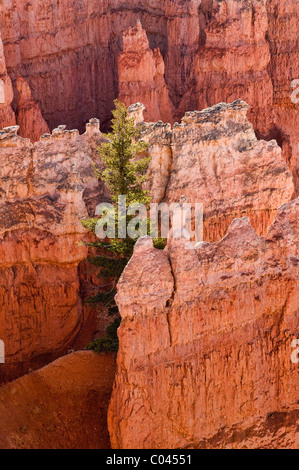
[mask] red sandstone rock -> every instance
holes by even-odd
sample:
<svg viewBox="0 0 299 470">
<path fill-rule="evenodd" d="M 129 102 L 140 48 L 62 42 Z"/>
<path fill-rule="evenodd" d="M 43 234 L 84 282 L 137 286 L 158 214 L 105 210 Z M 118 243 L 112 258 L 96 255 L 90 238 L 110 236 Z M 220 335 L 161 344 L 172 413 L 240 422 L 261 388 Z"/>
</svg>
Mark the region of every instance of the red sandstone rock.
<svg viewBox="0 0 299 470">
<path fill-rule="evenodd" d="M 143 125 L 143 138 L 149 142 L 149 153 L 152 158 L 148 172 L 149 182 L 148 186 L 154 203 L 163 201 L 169 204 L 179 201 L 181 196 L 185 196 L 188 203 L 202 203 L 204 212 L 204 241 L 218 241 L 225 235 L 230 224 L 234 218 L 248 216 L 253 226 L 259 235 L 264 235 L 275 218 L 277 210 L 283 203 L 291 200 L 294 190 L 292 175 L 282 156 L 281 148 L 274 142 L 257 141 L 253 127 L 246 118 L 248 105 L 240 100 L 230 104 L 222 103 L 211 108 L 198 112 L 187 113 L 181 123 L 173 126 L 161 123 Z M 140 107 L 133 107 L 132 114 L 140 112 Z"/>
<path fill-rule="evenodd" d="M 103 283 L 85 260 L 89 252 L 86 247 L 76 245 L 86 236 L 80 220 L 94 214 L 97 201 L 107 199 L 104 188 L 100 187 L 93 175 L 91 164 L 97 157 L 96 151 L 102 140 L 98 122 L 93 120 L 88 126 L 87 133 L 82 136 L 76 131 L 65 131 L 63 125 L 33 145 L 27 140 L 16 135 L 17 128 L 6 129 L 0 133 L 1 185 L 0 213 L 2 222 L 0 236 L 0 293 L 3 300 L 0 309 L 0 337 L 6 343 L 6 365 L 1 368 L 1 381 L 17 377 L 29 369 L 42 366 L 74 346 L 83 348 L 95 334 L 104 334 L 109 318 L 103 308 L 94 309 L 89 305 L 82 306 L 82 300 L 97 294 Z M 187 114 L 180 125 L 143 124 L 143 137 L 149 141 L 149 152 L 152 158 L 149 170 L 149 188 L 154 201 L 177 202 L 184 193 L 189 201 L 203 202 L 205 214 L 204 240 L 218 240 L 224 236 L 231 220 L 237 216 L 248 215 L 259 234 L 264 234 L 282 203 L 290 200 L 293 190 L 291 173 L 281 157 L 281 149 L 273 142 L 257 141 L 252 127 L 246 119 L 247 104 L 240 102 L 229 105 L 221 104 L 211 109 Z M 130 107 L 130 113 L 138 120 L 142 119 L 142 104 Z"/>
<path fill-rule="evenodd" d="M 168 95 L 168 90 L 165 82 L 164 75 L 165 68 L 163 58 L 158 48 L 151 51 L 146 33 L 139 20 L 137 26 L 126 31 L 123 36 L 123 50 L 119 57 L 118 66 L 119 94 L 119 100 L 123 102 L 128 106 L 137 102 L 142 102 L 145 106 L 145 120 L 155 122 L 161 119 L 167 122 L 173 122 L 172 111 L 173 107 Z"/>
<path fill-rule="evenodd" d="M 140 242 L 120 284 L 119 302 L 124 318 L 116 386 L 111 407 L 110 424 L 114 447 L 298 447 L 297 366 L 290 364 L 290 340 L 298 335 L 298 201 L 281 208 L 277 220 L 265 238 L 259 238 L 246 220 L 232 222 L 228 235 L 219 243 L 202 245 L 195 254 L 172 242 L 165 253 L 155 251 L 147 241 Z M 298 194 L 298 105 L 291 103 L 291 81 L 298 77 L 298 3 L 284 0 L 152 2 L 129 0 L 120 8 L 120 0 L 79 2 L 75 0 L 19 2 L 7 0 L 0 14 L 0 28 L 3 36 L 5 57 L 0 47 L 0 78 L 5 80 L 7 101 L 0 109 L 0 127 L 14 124 L 12 79 L 16 88 L 18 75 L 25 77 L 34 97 L 30 98 L 28 88 L 14 105 L 25 134 L 35 141 L 31 112 L 41 124 L 42 117 L 34 103 L 38 102 L 51 129 L 61 122 L 80 128 L 92 115 L 99 115 L 107 126 L 113 101 L 119 91 L 126 102 L 145 100 L 149 120 L 181 118 L 186 111 L 243 98 L 250 104 L 249 117 L 259 137 L 276 138 L 293 173 Z M 83 344 L 96 328 L 92 313 L 82 310 L 78 266 L 84 282 L 94 274 L 86 275 L 85 260 L 88 251 L 75 245 L 84 236 L 79 220 L 93 209 L 98 188 L 88 171 L 100 138 L 97 131 L 92 138 L 60 129 L 34 146 L 16 137 L 16 128 L 1 131 L 1 226 L 0 338 L 6 340 L 7 366 L 1 366 L 1 381 L 39 367 L 75 344 Z M 182 194 L 206 200 L 205 240 L 220 240 L 233 217 L 247 215 L 259 235 L 265 234 L 280 204 L 289 200 L 293 189 L 289 172 L 281 159 L 281 153 L 274 143 L 257 142 L 240 103 L 231 115 L 233 106 L 216 107 L 209 111 L 187 114 L 182 123 L 173 127 L 160 123 L 144 126 L 153 159 L 149 170 L 151 191 L 155 200 L 176 201 Z M 2 446 L 36 446 L 38 435 L 31 420 L 29 440 L 7 433 Z M 52 441 L 47 435 L 41 446 L 66 444 L 56 433 Z M 72 440 L 74 446 L 83 445 L 76 435 Z M 27 390 L 34 390 L 36 385 L 29 381 Z M 22 426 L 15 418 L 17 434 Z M 139 17 L 143 27 L 134 28 Z M 9 424 L 6 414 L 3 429 Z M 120 39 L 124 32 L 124 50 Z M 27 401 L 26 408 L 36 409 Z"/>
<path fill-rule="evenodd" d="M 112 448 L 240 448 L 279 447 L 298 448 L 298 365 L 291 362 L 292 340 L 298 338 L 299 254 L 298 247 L 299 225 L 299 198 L 280 208 L 276 219 L 266 237 L 259 237 L 251 226 L 248 218 L 234 219 L 226 237 L 218 243 L 203 243 L 195 250 L 185 250 L 185 240 L 171 240 L 165 253 L 154 249 L 149 237 L 138 241 L 132 258 L 119 283 L 117 301 L 123 321 L 119 330 L 120 348 L 117 360 L 117 374 L 108 416 Z"/>
<path fill-rule="evenodd" d="M 298 22 L 299 8 L 298 3 L 290 0 L 272 0 L 267 2 L 268 24 L 267 38 L 269 42 L 271 57 L 269 69 L 273 86 L 273 100 L 274 114 L 275 118 L 273 127 L 268 131 L 269 135 L 280 140 L 285 158 L 289 163 L 294 176 L 295 188 L 295 195 L 299 196 L 299 104 L 293 103 L 290 98 L 294 90 L 291 86 L 292 81 L 299 78 L 299 20 Z"/>
<path fill-rule="evenodd" d="M 78 131 L 66 131 L 63 126 L 33 145 L 27 140 L 16 135 L 17 128 L 11 128 L 0 132 L 0 179 L 1 183 L 0 208 L 1 221 L 0 236 L 0 337 L 6 344 L 6 364 L 0 367 L 0 381 L 17 377 L 32 367 L 39 367 L 71 348 L 84 322 L 82 303 L 79 293 L 80 285 L 78 266 L 88 255 L 88 247 L 78 245 L 87 234 L 79 220 L 88 217 L 92 194 L 98 195 L 98 182 L 94 176 L 91 164 L 97 157 L 97 148 L 102 140 L 98 121 L 91 121 L 85 134 L 80 136 Z"/>
<path fill-rule="evenodd" d="M 86 351 L 71 354 L 62 358 L 42 369 L 32 373 L 10 384 L 0 388 L 0 449 L 109 449 L 110 445 L 107 424 L 107 410 L 113 383 L 115 368 L 115 358 L 113 354 L 104 354 L 98 355 Z"/>
<path fill-rule="evenodd" d="M 26 80 L 19 75 L 16 82 L 16 88 L 18 93 L 17 108 L 17 123 L 20 127 L 19 132 L 20 137 L 29 138 L 33 142 L 38 141 L 42 135 L 50 132 L 49 128 L 42 116 L 38 103 L 32 99 L 32 96 L 30 88 Z"/>
</svg>

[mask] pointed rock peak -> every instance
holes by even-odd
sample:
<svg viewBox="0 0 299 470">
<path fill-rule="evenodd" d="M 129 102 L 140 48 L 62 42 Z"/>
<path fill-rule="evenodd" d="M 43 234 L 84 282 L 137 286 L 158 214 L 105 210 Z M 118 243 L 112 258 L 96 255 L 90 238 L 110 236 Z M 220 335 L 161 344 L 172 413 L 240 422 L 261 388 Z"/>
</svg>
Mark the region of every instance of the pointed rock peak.
<svg viewBox="0 0 299 470">
<path fill-rule="evenodd" d="M 11 107 L 14 95 L 11 80 L 7 72 L 6 63 L 2 39 L 0 34 L 0 129 L 6 127 L 15 125 L 16 123 L 15 115 Z"/>
<path fill-rule="evenodd" d="M 138 31 L 142 31 L 143 29 L 142 24 L 140 19 L 138 19 L 136 25 L 136 27 Z"/>
<path fill-rule="evenodd" d="M 232 238 L 242 241 L 242 243 L 259 238 L 256 232 L 252 226 L 249 217 L 238 218 L 234 219 L 229 227 L 227 235 L 225 236 L 223 240 L 228 240 Z"/>
<path fill-rule="evenodd" d="M 154 248 L 153 245 L 153 241 L 151 237 L 149 236 L 143 236 L 145 237 L 141 237 L 136 243 L 134 249 L 134 254 L 138 253 L 138 254 L 152 249 Z"/>
<path fill-rule="evenodd" d="M 137 53 L 143 52 L 149 50 L 149 43 L 148 38 L 146 32 L 143 28 L 140 20 L 138 20 L 136 26 L 129 29 L 123 33 L 123 51 L 126 52 L 139 52 Z"/>
<path fill-rule="evenodd" d="M 18 106 L 23 105 L 23 104 L 32 100 L 32 95 L 30 87 L 26 79 L 25 80 L 22 76 L 18 76 L 16 82 L 16 88 L 18 92 Z"/>
<path fill-rule="evenodd" d="M 145 107 L 142 103 L 136 103 L 128 107 L 128 114 L 129 118 L 134 119 L 136 125 L 144 123 L 144 112 L 146 108 Z"/>
</svg>

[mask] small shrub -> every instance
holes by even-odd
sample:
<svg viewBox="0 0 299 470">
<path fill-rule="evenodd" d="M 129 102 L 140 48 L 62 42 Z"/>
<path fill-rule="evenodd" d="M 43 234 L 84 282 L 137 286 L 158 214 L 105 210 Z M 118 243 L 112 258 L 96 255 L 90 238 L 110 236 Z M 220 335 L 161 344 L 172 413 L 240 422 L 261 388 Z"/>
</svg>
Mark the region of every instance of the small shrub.
<svg viewBox="0 0 299 470">
<path fill-rule="evenodd" d="M 121 320 L 120 318 L 116 318 L 107 328 L 107 333 L 106 335 L 91 342 L 86 346 L 86 350 L 91 350 L 97 353 L 118 351 L 119 343 L 117 333 Z"/>
</svg>

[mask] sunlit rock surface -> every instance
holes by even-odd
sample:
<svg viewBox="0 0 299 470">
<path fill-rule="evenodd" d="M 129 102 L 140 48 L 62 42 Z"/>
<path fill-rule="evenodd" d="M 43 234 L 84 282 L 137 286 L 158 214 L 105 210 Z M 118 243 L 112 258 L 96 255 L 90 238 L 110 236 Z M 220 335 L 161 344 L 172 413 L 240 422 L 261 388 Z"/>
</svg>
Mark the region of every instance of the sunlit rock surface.
<svg viewBox="0 0 299 470">
<path fill-rule="evenodd" d="M 124 4 L 118 0 L 35 0 L 29 3 L 6 0 L 0 12 L 0 30 L 3 40 L 7 71 L 15 87 L 18 74 L 26 79 L 32 91 L 33 99 L 39 104 L 43 116 L 51 130 L 62 123 L 82 131 L 90 118 L 98 116 L 104 128 L 108 127 L 114 100 L 120 93 L 129 104 L 147 98 L 148 117 L 157 121 L 157 109 L 164 121 L 166 115 L 180 121 L 186 111 L 200 110 L 222 102 L 230 102 L 241 98 L 250 105 L 249 118 L 259 136 L 268 140 L 277 139 L 294 175 L 298 196 L 298 157 L 298 105 L 291 102 L 292 81 L 299 78 L 299 20 L 298 2 L 291 0 L 225 0 L 221 1 L 211 0 L 162 1 L 127 0 Z M 130 53 L 124 52 L 123 34 L 129 43 Z M 143 32 L 132 33 L 138 21 L 142 24 Z M 157 96 L 157 89 L 161 93 L 159 102 Z"/>
<path fill-rule="evenodd" d="M 97 160 L 97 148 L 103 140 L 97 120 L 91 120 L 84 135 L 80 136 L 78 131 L 68 131 L 62 126 L 33 145 L 28 139 L 23 139 L 17 135 L 17 127 L 8 128 L 0 132 L 0 183 L 1 187 L 0 200 L 1 225 L 0 230 L 0 338 L 5 342 L 6 352 L 6 364 L 1 366 L 0 374 L 1 380 L 16 377 L 27 371 L 29 367 L 45 364 L 71 347 L 84 321 L 82 302 L 79 294 L 80 284 L 78 265 L 87 258 L 88 248 L 79 243 L 86 238 L 86 231 L 81 224 L 81 220 L 88 217 L 90 198 L 84 196 L 98 193 L 98 182 L 94 176 L 91 164 Z"/>
<path fill-rule="evenodd" d="M 299 199 L 280 207 L 276 220 L 265 237 L 259 237 L 246 217 L 233 221 L 225 238 L 217 243 L 203 243 L 197 250 L 185 250 L 185 240 L 171 240 L 165 252 L 154 249 L 150 239 L 142 239 L 137 243 L 134 254 L 119 283 L 117 301 L 123 321 L 119 329 L 120 347 L 117 362 L 117 373 L 109 413 L 109 429 L 113 448 L 221 448 L 298 447 L 298 364 L 291 362 L 292 341 L 298 337 L 299 255 Z"/>
</svg>

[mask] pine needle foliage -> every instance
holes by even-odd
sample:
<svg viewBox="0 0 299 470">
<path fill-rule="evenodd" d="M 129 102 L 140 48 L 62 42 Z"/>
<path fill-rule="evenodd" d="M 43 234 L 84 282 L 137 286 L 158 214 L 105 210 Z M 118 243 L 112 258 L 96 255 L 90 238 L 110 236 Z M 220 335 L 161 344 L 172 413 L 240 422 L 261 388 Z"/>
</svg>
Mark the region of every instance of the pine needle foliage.
<svg viewBox="0 0 299 470">
<path fill-rule="evenodd" d="M 149 192 L 143 189 L 143 184 L 146 180 L 146 172 L 151 158 L 144 155 L 148 145 L 140 140 L 140 127 L 136 126 L 134 120 L 129 117 L 127 107 L 122 103 L 115 99 L 115 108 L 113 112 L 112 131 L 106 135 L 107 141 L 99 148 L 99 155 L 105 166 L 104 170 L 100 170 L 94 164 L 94 170 L 96 177 L 103 181 L 109 190 L 112 203 L 115 209 L 116 219 L 116 233 L 118 233 L 118 220 L 122 217 L 126 218 L 126 226 L 135 216 L 121 216 L 118 212 L 118 197 L 126 195 L 126 208 L 135 203 L 144 205 L 148 208 L 150 201 Z M 128 236 L 124 238 L 107 239 L 88 244 L 88 246 L 100 249 L 100 255 L 88 258 L 90 262 L 100 268 L 99 277 L 106 277 L 110 279 L 112 285 L 107 291 L 98 293 L 95 297 L 88 299 L 88 303 L 100 303 L 108 308 L 111 315 L 119 314 L 114 298 L 116 293 L 116 285 L 125 267 L 132 255 L 136 241 Z M 108 328 L 107 335 L 88 345 L 88 348 L 98 351 L 117 349 L 117 336 L 114 330 L 121 320 L 117 318 Z M 98 219 L 93 218 L 82 221 L 84 227 L 94 232 Z M 162 249 L 165 245 L 161 240 L 157 240 L 157 246 Z"/>
</svg>

